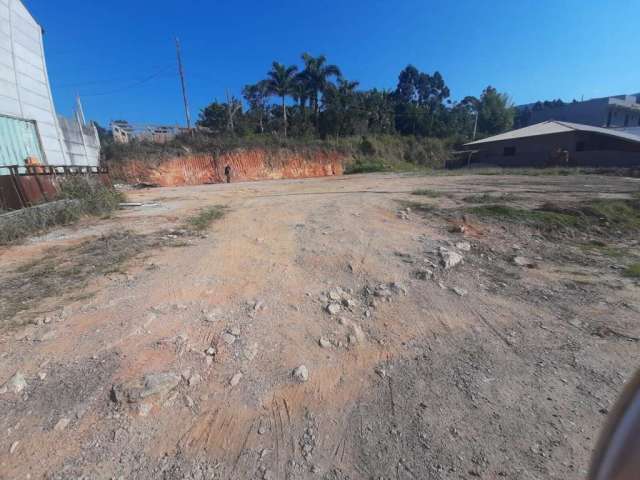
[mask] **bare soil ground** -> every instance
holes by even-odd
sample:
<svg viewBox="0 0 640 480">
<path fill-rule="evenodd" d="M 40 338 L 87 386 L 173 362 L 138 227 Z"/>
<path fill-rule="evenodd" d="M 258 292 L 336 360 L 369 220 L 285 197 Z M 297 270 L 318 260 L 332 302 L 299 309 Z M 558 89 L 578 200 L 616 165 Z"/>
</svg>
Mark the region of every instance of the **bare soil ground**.
<svg viewBox="0 0 640 480">
<path fill-rule="evenodd" d="M 595 440 L 610 408 L 638 364 L 640 349 L 640 285 L 622 271 L 640 255 L 637 237 L 611 232 L 604 244 L 592 242 L 591 232 L 550 236 L 527 226 L 462 214 L 489 193 L 514 206 L 530 208 L 551 200 L 558 204 L 598 198 L 627 198 L 640 190 L 639 180 L 596 176 L 478 176 L 424 177 L 391 174 L 144 190 L 129 193 L 130 201 L 158 204 L 121 211 L 107 220 L 88 220 L 0 251 L 0 478 L 95 479 L 542 479 L 584 479 Z M 185 220 L 204 207 L 225 206 L 225 214 L 200 235 L 184 235 Z M 442 265 L 442 247 L 465 258 L 449 270 Z M 309 370 L 307 382 L 291 373 L 301 364 Z M 526 257 L 530 267 L 514 264 L 514 256 Z M 411 195 L 419 188 L 436 194 Z"/>
</svg>

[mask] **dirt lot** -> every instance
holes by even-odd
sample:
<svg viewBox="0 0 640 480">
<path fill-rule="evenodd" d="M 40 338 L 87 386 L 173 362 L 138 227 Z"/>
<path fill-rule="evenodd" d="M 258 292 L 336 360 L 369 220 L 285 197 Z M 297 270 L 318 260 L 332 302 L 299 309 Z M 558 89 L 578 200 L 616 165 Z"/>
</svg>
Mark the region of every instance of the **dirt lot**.
<svg viewBox="0 0 640 480">
<path fill-rule="evenodd" d="M 608 411 L 638 364 L 640 349 L 640 285 L 623 270 L 640 256 L 639 237 L 601 228 L 577 234 L 542 232 L 528 225 L 475 216 L 466 209 L 487 203 L 487 195 L 503 195 L 494 201 L 529 209 L 552 199 L 556 204 L 602 198 L 627 198 L 640 190 L 639 180 L 609 177 L 442 176 L 373 175 L 129 191 L 129 201 L 153 204 L 121 211 L 111 219 L 87 221 L 0 251 L 0 277 L 3 318 L 0 337 L 0 478 L 103 479 L 467 479 L 584 479 L 592 448 Z M 226 205 L 225 215 L 199 235 L 184 235 L 184 220 L 202 207 Z M 606 242 L 592 240 L 595 234 L 606 235 Z"/>
</svg>

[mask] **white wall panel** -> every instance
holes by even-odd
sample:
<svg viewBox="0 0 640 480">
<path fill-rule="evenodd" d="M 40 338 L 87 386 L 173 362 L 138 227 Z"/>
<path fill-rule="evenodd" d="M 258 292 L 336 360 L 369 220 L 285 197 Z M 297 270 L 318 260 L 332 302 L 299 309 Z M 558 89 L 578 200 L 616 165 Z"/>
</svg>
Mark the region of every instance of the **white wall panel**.
<svg viewBox="0 0 640 480">
<path fill-rule="evenodd" d="M 20 0 L 0 0 L 0 114 L 35 121 L 47 162 L 56 165 L 98 165 L 100 143 L 96 144 L 94 128 L 84 127 L 88 133 L 84 133 L 75 120 L 56 116 L 50 89 L 45 60 L 43 56 L 42 29 L 29 13 Z"/>
</svg>

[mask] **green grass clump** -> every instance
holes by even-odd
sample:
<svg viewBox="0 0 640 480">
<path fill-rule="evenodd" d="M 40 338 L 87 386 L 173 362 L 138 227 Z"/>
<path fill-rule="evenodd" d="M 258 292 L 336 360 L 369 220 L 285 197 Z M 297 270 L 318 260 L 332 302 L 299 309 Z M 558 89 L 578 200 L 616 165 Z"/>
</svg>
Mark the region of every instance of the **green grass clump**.
<svg viewBox="0 0 640 480">
<path fill-rule="evenodd" d="M 525 224 L 544 231 L 569 230 L 588 232 L 597 227 L 600 232 L 623 232 L 630 233 L 640 231 L 640 200 L 632 199 L 595 199 L 582 202 L 576 205 L 562 206 L 555 204 L 547 203 L 536 209 L 527 209 L 500 204 L 483 205 L 469 208 L 467 211 L 480 217 L 491 218 L 508 222 Z"/>
<path fill-rule="evenodd" d="M 344 173 L 347 174 L 372 173 L 377 172 L 381 172 L 389 170 L 387 166 L 380 160 L 375 159 L 367 160 L 357 159 L 356 161 L 346 167 Z"/>
<path fill-rule="evenodd" d="M 188 218 L 185 223 L 187 228 L 196 232 L 202 232 L 208 229 L 213 222 L 223 217 L 225 213 L 225 207 L 220 205 L 216 205 L 214 206 L 206 207 L 202 209 L 196 214 Z"/>
<path fill-rule="evenodd" d="M 624 276 L 631 278 L 640 278 L 640 263 L 634 263 L 626 268 L 624 271 Z"/>
<path fill-rule="evenodd" d="M 581 249 L 586 252 L 595 252 L 609 257 L 616 258 L 623 258 L 628 255 L 628 251 L 623 248 L 612 246 L 604 242 L 597 240 L 593 240 L 585 244 L 581 245 Z"/>
<path fill-rule="evenodd" d="M 520 198 L 512 193 L 507 193 L 494 195 L 488 192 L 483 192 L 485 193 L 467 196 L 462 199 L 464 202 L 478 204 L 492 204 L 496 203 L 500 201 L 515 201 Z"/>
<path fill-rule="evenodd" d="M 523 223 L 544 230 L 574 228 L 579 226 L 580 219 L 574 215 L 570 214 L 541 210 L 531 210 L 499 204 L 491 204 L 471 208 L 467 211 L 480 217 L 486 217 L 514 223 Z"/>
<path fill-rule="evenodd" d="M 640 230 L 640 199 L 598 199 L 583 203 L 578 209 L 587 216 L 596 219 L 602 224 L 608 224 L 619 229 L 626 230 Z"/>
<path fill-rule="evenodd" d="M 425 196 L 431 198 L 437 198 L 441 196 L 441 193 L 437 191 L 426 189 L 417 189 L 412 192 L 412 195 L 423 196 Z"/>
</svg>

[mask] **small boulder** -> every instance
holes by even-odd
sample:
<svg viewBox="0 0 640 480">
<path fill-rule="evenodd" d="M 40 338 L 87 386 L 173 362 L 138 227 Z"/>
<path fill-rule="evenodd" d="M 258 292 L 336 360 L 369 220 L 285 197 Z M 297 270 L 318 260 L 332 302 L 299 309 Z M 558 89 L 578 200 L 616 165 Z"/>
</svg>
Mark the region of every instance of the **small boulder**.
<svg viewBox="0 0 640 480">
<path fill-rule="evenodd" d="M 131 381 L 112 386 L 111 396 L 112 400 L 117 403 L 136 403 L 146 398 L 157 395 L 163 397 L 178 386 L 181 380 L 179 375 L 169 372 L 163 372 L 145 375 L 142 380 Z"/>
<path fill-rule="evenodd" d="M 222 336 L 222 341 L 228 345 L 233 345 L 235 342 L 237 337 L 234 335 L 228 332 L 225 332 Z"/>
<path fill-rule="evenodd" d="M 330 290 L 328 293 L 328 298 L 333 301 L 337 302 L 341 300 L 342 295 L 340 293 L 337 289 L 333 289 L 335 290 Z"/>
<path fill-rule="evenodd" d="M 309 377 L 309 373 L 307 368 L 305 365 L 301 365 L 295 369 L 292 374 L 295 379 L 299 382 L 303 383 L 308 381 Z"/>
<path fill-rule="evenodd" d="M 535 268 L 536 266 L 535 262 L 526 257 L 522 256 L 515 256 L 513 259 L 513 263 L 518 266 L 526 268 Z"/>
<path fill-rule="evenodd" d="M 215 347 L 212 346 L 208 348 L 207 349 L 205 352 L 206 355 L 210 357 L 211 357 L 215 356 L 217 352 L 215 348 Z"/>
<path fill-rule="evenodd" d="M 466 241 L 460 241 L 462 242 L 457 242 L 455 245 L 458 250 L 468 252 L 472 249 L 470 248 L 472 248 L 470 243 Z"/>
<path fill-rule="evenodd" d="M 25 378 L 23 374 L 18 371 L 7 383 L 6 385 L 9 391 L 13 392 L 15 394 L 19 394 L 27 387 L 27 383 Z"/>
<path fill-rule="evenodd" d="M 337 315 L 341 310 L 341 305 L 337 303 L 330 303 L 326 308 L 327 312 L 332 315 Z"/>
<path fill-rule="evenodd" d="M 55 432 L 56 431 L 62 431 L 66 429 L 70 422 L 70 418 L 61 418 L 56 424 L 54 427 Z"/>
<path fill-rule="evenodd" d="M 233 387 L 237 386 L 241 380 L 243 376 L 243 374 L 239 372 L 238 371 L 230 380 L 230 386 Z"/>
<path fill-rule="evenodd" d="M 464 257 L 460 254 L 454 251 L 450 250 L 445 247 L 441 247 L 439 251 L 442 263 L 445 269 L 450 269 L 456 266 L 462 262 Z"/>
<path fill-rule="evenodd" d="M 468 292 L 464 289 L 459 287 L 453 287 L 450 289 L 458 295 L 462 297 L 462 296 L 466 296 Z"/>
<path fill-rule="evenodd" d="M 330 348 L 331 346 L 331 342 L 325 338 L 323 337 L 322 336 L 319 340 L 319 345 L 323 348 Z"/>
<path fill-rule="evenodd" d="M 199 374 L 195 374 L 191 376 L 190 376 L 188 380 L 188 383 L 190 387 L 192 387 L 200 383 L 202 379 L 202 378 Z"/>
</svg>

